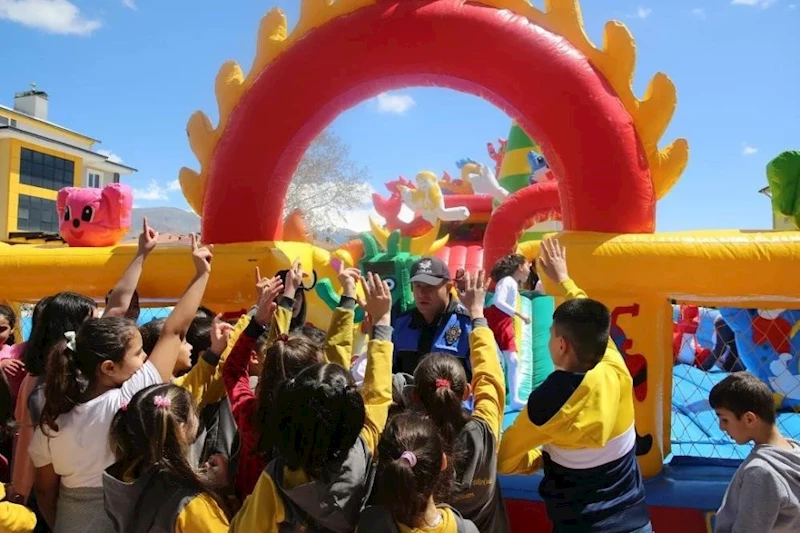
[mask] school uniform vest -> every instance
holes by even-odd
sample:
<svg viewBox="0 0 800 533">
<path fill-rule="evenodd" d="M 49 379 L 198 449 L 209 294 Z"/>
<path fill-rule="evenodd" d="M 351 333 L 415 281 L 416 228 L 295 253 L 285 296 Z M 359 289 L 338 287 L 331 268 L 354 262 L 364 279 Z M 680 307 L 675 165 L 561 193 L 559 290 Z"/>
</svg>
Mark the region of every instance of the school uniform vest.
<svg viewBox="0 0 800 533">
<path fill-rule="evenodd" d="M 438 352 L 452 355 L 460 359 L 465 368 L 468 382 L 473 377 L 469 356 L 470 352 L 469 335 L 472 329 L 471 319 L 466 309 L 455 300 L 451 300 L 448 307 L 433 324 L 427 324 L 417 308 L 399 316 L 395 321 L 392 341 L 394 345 L 393 366 L 393 373 L 413 374 L 420 360 L 429 353 Z"/>
<path fill-rule="evenodd" d="M 497 477 L 497 458 L 498 444 L 488 424 L 480 419 L 471 419 L 460 432 L 455 444 L 455 450 L 459 457 L 454 489 L 450 502 L 462 515 L 472 521 L 482 533 L 509 533 L 510 527 Z"/>
<path fill-rule="evenodd" d="M 400 530 L 391 513 L 384 507 L 380 505 L 374 505 L 365 509 L 362 513 L 359 519 L 357 531 L 360 533 L 400 533 Z M 457 528 L 457 533 L 483 533 L 483 530 L 479 530 L 472 522 L 464 519 L 457 510 L 441 503 L 437 508 L 442 509 L 449 509 L 454 515 Z"/>
<path fill-rule="evenodd" d="M 375 472 L 371 451 L 360 435 L 344 460 L 327 468 L 320 478 L 292 488 L 284 487 L 284 460 L 279 456 L 271 461 L 265 471 L 272 479 L 285 508 L 285 520 L 279 526 L 279 533 L 348 533 L 352 532 L 373 485 Z"/>
<path fill-rule="evenodd" d="M 122 481 L 123 474 L 120 470 L 118 463 L 108 468 L 103 475 L 103 488 L 106 512 L 113 522 L 117 533 L 174 533 L 178 517 L 191 500 L 200 495 L 196 489 L 187 487 L 171 476 L 154 468 L 147 470 L 131 483 Z"/>
<path fill-rule="evenodd" d="M 196 468 L 202 466 L 212 455 L 221 454 L 228 458 L 229 464 L 228 468 L 231 473 L 236 472 L 238 467 L 238 458 L 240 447 L 240 438 L 232 412 L 230 401 L 227 396 L 218 402 L 205 406 L 199 415 L 199 426 L 197 438 L 189 450 L 190 464 Z"/>
</svg>

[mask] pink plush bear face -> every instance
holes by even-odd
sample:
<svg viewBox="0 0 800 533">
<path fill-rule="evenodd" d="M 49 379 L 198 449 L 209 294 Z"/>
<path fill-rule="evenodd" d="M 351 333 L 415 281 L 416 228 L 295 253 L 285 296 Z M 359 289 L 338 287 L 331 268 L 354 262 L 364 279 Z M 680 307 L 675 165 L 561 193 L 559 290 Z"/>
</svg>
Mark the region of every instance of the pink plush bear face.
<svg viewBox="0 0 800 533">
<path fill-rule="evenodd" d="M 62 238 L 72 247 L 96 247 L 111 246 L 117 244 L 129 230 L 131 225 L 132 191 L 126 184 L 113 183 L 102 189 L 69 187 L 59 190 L 57 197 L 57 209 L 60 221 L 59 227 Z"/>
</svg>

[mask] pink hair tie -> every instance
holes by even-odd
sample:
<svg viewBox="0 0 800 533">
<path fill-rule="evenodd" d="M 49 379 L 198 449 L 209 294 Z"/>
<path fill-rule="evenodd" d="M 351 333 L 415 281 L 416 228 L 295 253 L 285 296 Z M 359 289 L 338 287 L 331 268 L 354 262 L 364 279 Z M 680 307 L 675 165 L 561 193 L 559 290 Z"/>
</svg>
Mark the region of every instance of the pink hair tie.
<svg viewBox="0 0 800 533">
<path fill-rule="evenodd" d="M 120 408 L 121 411 L 126 412 L 128 408 L 128 402 L 123 402 Z"/>
<path fill-rule="evenodd" d="M 159 395 L 161 396 L 156 396 L 154 399 L 154 403 L 156 407 L 162 408 L 166 408 L 170 407 L 171 403 L 171 402 L 170 398 L 165 395 Z"/>
<path fill-rule="evenodd" d="M 437 389 L 444 387 L 445 388 L 450 388 L 451 384 L 449 380 L 445 379 L 436 379 L 435 384 Z"/>
<path fill-rule="evenodd" d="M 405 451 L 401 454 L 400 459 L 406 460 L 412 469 L 417 463 L 417 459 L 414 453 L 410 451 Z"/>
</svg>

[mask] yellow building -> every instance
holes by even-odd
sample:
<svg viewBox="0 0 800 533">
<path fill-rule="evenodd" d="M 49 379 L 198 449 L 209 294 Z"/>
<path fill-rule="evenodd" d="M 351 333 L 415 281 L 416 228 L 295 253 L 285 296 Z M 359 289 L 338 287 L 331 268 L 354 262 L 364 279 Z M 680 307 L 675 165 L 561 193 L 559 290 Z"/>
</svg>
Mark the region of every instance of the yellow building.
<svg viewBox="0 0 800 533">
<path fill-rule="evenodd" d="M 0 239 L 47 234 L 58 234 L 58 219 L 55 202 L 58 190 L 68 186 L 101 188 L 110 183 L 119 182 L 122 176 L 133 174 L 137 170 L 114 161 L 93 149 L 98 140 L 48 121 L 48 95 L 32 86 L 30 90 L 15 94 L 13 109 L 0 105 Z"/>
</svg>

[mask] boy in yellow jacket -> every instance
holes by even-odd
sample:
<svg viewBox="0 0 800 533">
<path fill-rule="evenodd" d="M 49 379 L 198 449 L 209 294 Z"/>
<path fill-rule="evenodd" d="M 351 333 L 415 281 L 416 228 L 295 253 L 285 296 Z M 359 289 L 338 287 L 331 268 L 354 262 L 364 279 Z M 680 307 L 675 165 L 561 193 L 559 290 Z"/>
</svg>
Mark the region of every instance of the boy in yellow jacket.
<svg viewBox="0 0 800 533">
<path fill-rule="evenodd" d="M 632 379 L 620 354 L 609 337 L 610 313 L 605 304 L 588 298 L 568 276 L 565 251 L 556 240 L 544 240 L 538 265 L 540 270 L 558 284 L 567 299 L 554 312 L 549 347 L 556 369 L 530 396 L 526 407 L 503 436 L 498 456 L 498 472 L 505 474 L 530 474 L 542 467 L 544 476 L 539 488 L 555 532 L 651 533 L 651 528 L 641 475 L 636 458 Z"/>
</svg>

